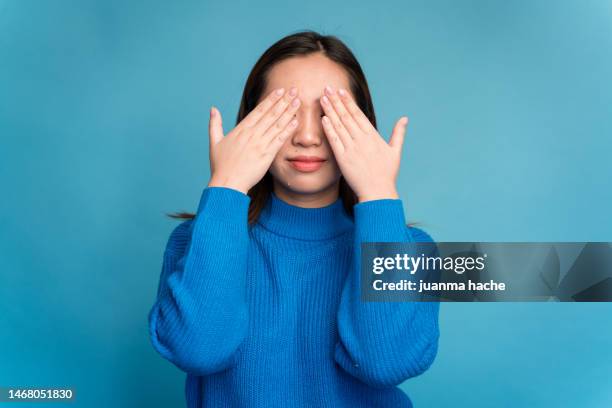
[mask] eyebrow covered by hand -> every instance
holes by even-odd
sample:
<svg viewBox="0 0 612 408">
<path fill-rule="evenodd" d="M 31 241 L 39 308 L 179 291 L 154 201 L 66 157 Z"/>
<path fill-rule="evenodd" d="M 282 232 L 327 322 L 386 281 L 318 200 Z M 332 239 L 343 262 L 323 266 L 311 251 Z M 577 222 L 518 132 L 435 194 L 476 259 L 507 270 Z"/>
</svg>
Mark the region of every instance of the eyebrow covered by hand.
<svg viewBox="0 0 612 408">
<path fill-rule="evenodd" d="M 322 118 L 323 129 L 332 149 L 341 172 L 357 196 L 360 202 L 386 198 L 395 199 L 399 198 L 396 186 L 396 181 L 399 171 L 403 144 L 408 120 L 405 116 L 400 118 L 395 125 L 389 143 L 384 140 L 351 96 L 347 90 L 343 89 L 336 90 L 329 85 L 324 88 L 324 94 L 320 99 L 321 106 L 325 114 Z"/>
<path fill-rule="evenodd" d="M 233 129 L 224 136 L 221 113 L 214 107 L 211 108 L 209 126 L 209 153 L 211 177 L 208 186 L 232 188 L 247 194 L 248 190 L 261 180 L 269 168 L 274 158 L 286 140 L 297 129 L 298 119 L 293 117 L 300 105 L 297 88 L 293 87 L 287 93 L 283 87 L 272 91 Z"/>
</svg>

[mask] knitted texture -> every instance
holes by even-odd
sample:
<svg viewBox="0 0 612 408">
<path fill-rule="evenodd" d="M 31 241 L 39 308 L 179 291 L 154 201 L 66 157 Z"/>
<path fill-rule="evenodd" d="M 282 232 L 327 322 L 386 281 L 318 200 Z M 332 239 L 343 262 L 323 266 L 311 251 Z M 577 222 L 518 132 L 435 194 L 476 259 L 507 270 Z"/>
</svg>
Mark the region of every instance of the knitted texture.
<svg viewBox="0 0 612 408">
<path fill-rule="evenodd" d="M 272 193 L 254 227 L 246 225 L 250 197 L 236 190 L 223 187 L 208 187 L 203 190 L 195 219 L 182 222 L 173 230 L 166 246 L 156 300 L 148 316 L 150 339 L 156 351 L 186 373 L 185 393 L 188 407 L 412 407 L 411 399 L 396 385 L 427 370 L 437 354 L 439 333 L 438 320 L 439 302 L 364 302 L 360 301 L 359 264 L 361 242 L 427 242 L 432 240 L 423 230 L 406 226 L 402 201 L 398 199 L 381 199 L 355 204 L 353 218 L 345 211 L 341 199 L 323 208 L 301 208 L 287 203 Z"/>
</svg>

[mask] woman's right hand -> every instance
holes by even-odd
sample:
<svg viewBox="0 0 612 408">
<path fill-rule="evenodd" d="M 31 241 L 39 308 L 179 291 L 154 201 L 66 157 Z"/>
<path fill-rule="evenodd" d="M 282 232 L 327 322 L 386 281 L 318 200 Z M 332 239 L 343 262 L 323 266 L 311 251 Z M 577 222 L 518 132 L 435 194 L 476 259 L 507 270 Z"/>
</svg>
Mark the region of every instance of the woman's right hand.
<svg viewBox="0 0 612 408">
<path fill-rule="evenodd" d="M 211 107 L 209 127 L 209 152 L 211 175 L 208 187 L 218 186 L 236 189 L 246 194 L 251 187 L 261 180 L 270 167 L 277 153 L 286 140 L 297 128 L 297 119 L 292 119 L 300 104 L 300 100 L 297 96 L 297 89 L 293 87 L 288 93 L 282 88 L 273 91 L 250 112 L 231 132 L 224 136 L 221 114 L 215 107 Z"/>
</svg>

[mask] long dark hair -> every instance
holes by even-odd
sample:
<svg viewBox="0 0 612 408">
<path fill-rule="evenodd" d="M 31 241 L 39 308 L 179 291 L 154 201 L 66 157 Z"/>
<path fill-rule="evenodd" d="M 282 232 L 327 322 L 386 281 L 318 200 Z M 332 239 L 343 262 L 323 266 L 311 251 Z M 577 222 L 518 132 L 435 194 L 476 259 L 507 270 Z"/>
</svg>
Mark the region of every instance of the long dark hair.
<svg viewBox="0 0 612 408">
<path fill-rule="evenodd" d="M 368 85 L 360 65 L 350 49 L 337 37 L 329 35 L 323 35 L 311 30 L 306 30 L 289 35 L 279 40 L 266 50 L 256 63 L 250 73 L 245 85 L 236 121 L 237 125 L 251 110 L 255 108 L 266 86 L 267 74 L 276 63 L 295 56 L 301 56 L 321 52 L 331 60 L 343 66 L 348 75 L 350 87 L 356 102 L 375 128 L 377 127 L 373 105 Z M 247 192 L 251 199 L 248 212 L 248 225 L 255 223 L 273 188 L 272 175 L 268 171 L 263 178 Z M 342 176 L 339 185 L 339 195 L 348 214 L 353 215 L 353 207 L 358 201 L 357 196 Z M 170 218 L 189 219 L 196 217 L 193 213 L 181 212 L 173 214 L 167 214 Z"/>
</svg>

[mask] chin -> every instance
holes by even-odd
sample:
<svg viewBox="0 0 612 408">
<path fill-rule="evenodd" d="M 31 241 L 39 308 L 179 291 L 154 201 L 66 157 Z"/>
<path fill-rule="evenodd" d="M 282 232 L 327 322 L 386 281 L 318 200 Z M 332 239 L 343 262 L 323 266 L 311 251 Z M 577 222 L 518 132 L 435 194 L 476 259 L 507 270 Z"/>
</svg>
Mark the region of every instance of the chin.
<svg viewBox="0 0 612 408">
<path fill-rule="evenodd" d="M 329 184 L 325 183 L 301 182 L 293 180 L 283 183 L 283 184 L 287 189 L 292 191 L 296 193 L 305 194 L 313 194 L 318 193 L 325 190 L 329 188 Z"/>
<path fill-rule="evenodd" d="M 285 178 L 280 180 L 283 187 L 296 193 L 303 194 L 315 194 L 323 192 L 332 188 L 337 185 L 337 181 L 330 177 L 309 177 L 300 176 L 294 177 Z"/>
<path fill-rule="evenodd" d="M 332 188 L 338 181 L 340 177 L 336 177 L 328 171 L 330 169 L 321 169 L 324 171 L 309 172 L 299 173 L 289 166 L 275 169 L 273 165 L 271 169 L 271 173 L 275 180 L 285 189 L 301 194 L 315 194 Z"/>
</svg>

